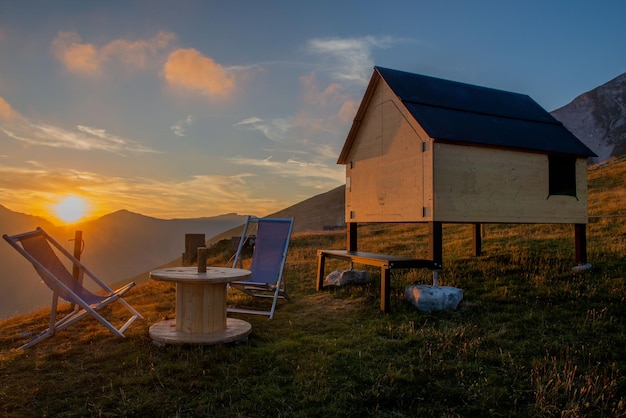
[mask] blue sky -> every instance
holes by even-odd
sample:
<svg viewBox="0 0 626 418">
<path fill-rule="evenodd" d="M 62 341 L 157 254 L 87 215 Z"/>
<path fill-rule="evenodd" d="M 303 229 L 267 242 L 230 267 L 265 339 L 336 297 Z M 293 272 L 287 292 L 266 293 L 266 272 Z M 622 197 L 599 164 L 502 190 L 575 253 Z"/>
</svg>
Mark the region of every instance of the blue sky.
<svg viewBox="0 0 626 418">
<path fill-rule="evenodd" d="M 0 204 L 13 210 L 47 217 L 62 197 L 73 194 L 87 201 L 89 217 L 124 209 L 166 219 L 217 215 L 230 212 L 263 216 L 344 184 L 344 169 L 335 163 L 375 65 L 527 94 L 549 111 L 567 104 L 577 96 L 626 72 L 626 33 L 623 29 L 626 3 L 622 1 L 385 1 L 176 1 L 0 1 Z"/>
</svg>

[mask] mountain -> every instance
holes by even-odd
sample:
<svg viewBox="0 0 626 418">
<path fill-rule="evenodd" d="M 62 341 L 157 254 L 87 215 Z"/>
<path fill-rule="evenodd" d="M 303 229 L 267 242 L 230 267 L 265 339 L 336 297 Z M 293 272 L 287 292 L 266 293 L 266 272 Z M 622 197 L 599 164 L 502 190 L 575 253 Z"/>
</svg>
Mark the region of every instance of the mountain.
<svg viewBox="0 0 626 418">
<path fill-rule="evenodd" d="M 0 243 L 0 281 L 0 319 L 17 312 L 22 313 L 27 312 L 49 300 L 51 293 L 41 282 L 31 265 L 19 254 L 6 243 Z M 52 224 L 42 218 L 11 211 L 0 204 L 0 234 L 13 234 L 30 230 L 37 226 L 47 229 L 51 228 Z"/>
<path fill-rule="evenodd" d="M 317 231 L 328 229 L 333 229 L 345 225 L 345 184 L 332 190 L 313 197 L 275 213 L 269 216 L 274 217 L 294 217 L 294 232 Z"/>
<path fill-rule="evenodd" d="M 72 253 L 74 244 L 70 241 L 74 238 L 76 229 L 82 231 L 84 246 L 81 260 L 97 275 L 108 283 L 119 283 L 180 257 L 185 249 L 185 233 L 204 233 L 207 240 L 214 236 L 245 222 L 246 215 L 228 214 L 214 217 L 164 220 L 149 217 L 123 210 L 102 217 L 98 219 L 66 227 L 56 226 L 42 218 L 14 212 L 0 205 L 0 233 L 9 235 L 34 229 L 39 225 L 61 243 L 67 243 L 67 249 Z M 50 305 L 51 292 L 41 281 L 30 264 L 6 243 L 0 245 L 0 313 L 0 319 L 15 314 L 30 312 L 37 307 Z"/>
<path fill-rule="evenodd" d="M 566 105 L 550 113 L 593 151 L 599 156 L 589 161 L 593 163 L 602 162 L 610 158 L 626 154 L 626 72 L 610 81 L 592 90 L 580 95 Z"/>
<path fill-rule="evenodd" d="M 266 217 L 294 217 L 293 233 L 312 232 L 337 229 L 345 226 L 345 185 L 343 185 L 324 193 L 320 194 L 284 209 L 269 215 Z M 213 237 L 210 241 L 212 244 L 224 239 L 228 239 L 241 236 L 243 226 L 238 226 Z"/>
<path fill-rule="evenodd" d="M 84 244 L 81 260 L 99 277 L 108 283 L 119 284 L 181 257 L 184 251 L 185 233 L 204 233 L 208 242 L 240 235 L 247 215 L 228 214 L 213 217 L 165 220 L 146 216 L 125 210 L 121 210 L 87 222 L 69 226 L 56 226 L 42 218 L 14 212 L 0 205 L 0 233 L 9 235 L 34 229 L 39 225 L 61 243 L 67 243 L 67 249 L 73 253 L 75 231 L 81 230 Z M 16 314 L 23 314 L 42 306 L 50 306 L 51 292 L 42 282 L 30 264 L 6 243 L 0 245 L 0 319 Z M 294 233 L 329 229 L 344 226 L 345 185 L 313 197 L 270 215 L 270 217 L 294 217 Z"/>
</svg>

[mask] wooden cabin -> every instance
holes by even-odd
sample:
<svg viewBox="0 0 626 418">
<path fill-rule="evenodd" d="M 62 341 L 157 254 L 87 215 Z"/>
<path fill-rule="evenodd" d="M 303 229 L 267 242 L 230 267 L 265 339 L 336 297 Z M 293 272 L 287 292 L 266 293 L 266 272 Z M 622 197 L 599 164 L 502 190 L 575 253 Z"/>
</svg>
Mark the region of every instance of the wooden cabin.
<svg viewBox="0 0 626 418">
<path fill-rule="evenodd" d="M 586 264 L 587 184 L 587 159 L 596 155 L 559 122 L 527 95 L 488 88 L 379 67 L 376 66 L 338 160 L 346 166 L 346 194 L 345 215 L 348 231 L 347 251 L 357 251 L 357 224 L 365 222 L 424 222 L 429 224 L 430 237 L 429 258 L 441 266 L 442 259 L 441 223 L 474 223 L 474 252 L 480 254 L 480 223 L 549 223 L 574 224 L 576 262 Z"/>
</svg>

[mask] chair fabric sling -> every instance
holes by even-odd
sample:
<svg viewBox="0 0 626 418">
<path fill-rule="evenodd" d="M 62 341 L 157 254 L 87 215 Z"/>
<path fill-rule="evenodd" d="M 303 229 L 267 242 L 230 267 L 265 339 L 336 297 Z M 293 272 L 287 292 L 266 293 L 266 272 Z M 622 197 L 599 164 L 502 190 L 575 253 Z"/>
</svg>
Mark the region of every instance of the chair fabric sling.
<svg viewBox="0 0 626 418">
<path fill-rule="evenodd" d="M 92 315 L 115 335 L 124 337 L 123 333 L 132 322 L 143 316 L 121 297 L 134 286 L 132 282 L 115 291 L 108 286 L 41 228 L 32 231 L 11 236 L 4 234 L 3 238 L 30 262 L 46 285 L 53 291 L 50 320 L 48 328 L 19 349 L 28 348 L 53 335 L 58 331 L 69 326 L 85 316 Z M 131 314 L 130 318 L 118 329 L 96 311 L 118 300 Z M 56 320 L 58 297 L 76 305 L 74 310 L 59 320 Z M 85 276 L 93 281 L 105 294 L 101 295 L 93 293 L 82 285 Z M 64 256 L 69 262 L 78 267 L 79 276 L 76 280 L 59 258 L 59 254 Z"/>
<path fill-rule="evenodd" d="M 233 265 L 233 267 L 242 266 L 243 253 L 252 225 L 256 224 L 257 228 L 251 263 L 249 268 L 253 275 L 249 279 L 231 283 L 231 286 L 252 296 L 269 298 L 273 299 L 271 309 L 267 310 L 228 308 L 231 313 L 242 313 L 266 315 L 271 319 L 274 315 L 278 298 L 288 298 L 285 281 L 283 277 L 283 273 L 293 224 L 293 218 L 264 218 L 248 217 L 239 244 Z"/>
</svg>

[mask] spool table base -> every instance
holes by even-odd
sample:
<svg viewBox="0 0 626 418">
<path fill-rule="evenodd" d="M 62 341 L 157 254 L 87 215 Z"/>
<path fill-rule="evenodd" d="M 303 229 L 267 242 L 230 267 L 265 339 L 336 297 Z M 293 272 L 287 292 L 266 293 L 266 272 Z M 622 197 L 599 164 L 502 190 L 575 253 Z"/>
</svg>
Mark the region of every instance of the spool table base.
<svg viewBox="0 0 626 418">
<path fill-rule="evenodd" d="M 250 323 L 236 318 L 227 318 L 227 323 L 226 328 L 209 333 L 193 333 L 178 331 L 176 329 L 176 319 L 167 320 L 156 323 L 150 327 L 149 334 L 152 340 L 158 343 L 167 344 L 189 344 L 212 345 L 236 342 L 245 339 L 251 332 L 252 328 Z"/>
</svg>

